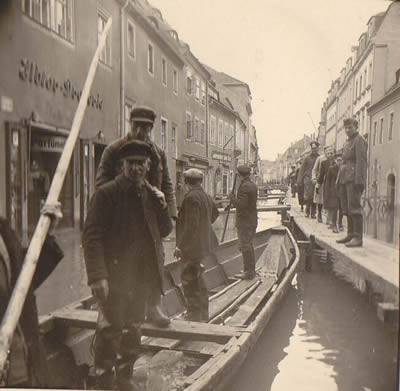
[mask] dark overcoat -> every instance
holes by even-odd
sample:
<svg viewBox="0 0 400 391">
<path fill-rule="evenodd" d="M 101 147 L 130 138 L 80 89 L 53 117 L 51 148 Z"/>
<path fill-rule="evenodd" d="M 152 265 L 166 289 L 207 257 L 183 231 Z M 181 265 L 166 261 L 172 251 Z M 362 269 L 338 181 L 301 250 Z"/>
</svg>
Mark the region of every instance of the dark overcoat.
<svg viewBox="0 0 400 391">
<path fill-rule="evenodd" d="M 46 358 L 43 348 L 40 344 L 39 335 L 38 315 L 34 291 L 44 282 L 64 256 L 63 252 L 58 245 L 53 236 L 48 235 L 43 245 L 33 279 L 27 295 L 21 316 L 19 320 L 20 329 L 17 329 L 14 335 L 14 339 L 21 338 L 19 330 L 22 330 L 23 337 L 27 347 L 29 355 L 28 359 L 31 366 L 31 377 L 29 381 L 31 386 L 42 387 L 50 387 L 46 364 Z M 6 246 L 10 261 L 10 269 L 7 273 L 7 266 L 0 260 L 1 277 L 0 280 L 0 316 L 3 317 L 7 307 L 10 298 L 11 292 L 15 285 L 23 264 L 26 251 L 22 246 L 14 231 L 12 230 L 6 220 L 0 217 L 0 233 Z M 11 369 L 17 373 L 21 373 L 21 367 L 28 363 L 19 361 L 12 363 Z M 11 286 L 8 286 L 7 278 L 4 278 L 6 274 L 11 274 Z M 17 381 L 13 373 L 9 373 L 9 380 Z"/>
<path fill-rule="evenodd" d="M 312 182 L 312 172 L 315 162 L 319 155 L 317 154 L 311 154 L 305 158 L 300 168 L 298 176 L 297 181 L 298 186 L 304 186 L 303 197 L 304 201 L 312 201 L 314 196 L 314 190 L 315 186 Z"/>
<path fill-rule="evenodd" d="M 157 265 L 158 273 L 154 278 L 159 277 L 162 289 L 164 269 L 164 253 L 161 239 L 172 231 L 172 225 L 167 208 L 162 209 L 159 203 L 148 190 L 149 183 L 139 190 L 121 173 L 117 178 L 96 190 L 89 204 L 88 213 L 85 223 L 82 239 L 85 260 L 89 284 L 102 279 L 107 279 L 111 289 L 123 295 L 134 292 L 136 279 L 141 278 L 141 269 L 148 267 L 142 262 L 153 262 Z"/>
<path fill-rule="evenodd" d="M 339 200 L 337 191 L 336 186 L 336 181 L 339 168 L 335 162 L 330 160 L 324 160 L 321 164 L 319 175 L 317 181 L 323 188 L 323 205 L 325 209 L 334 208 L 339 208 Z"/>
<path fill-rule="evenodd" d="M 258 221 L 257 220 L 257 186 L 251 181 L 249 177 L 245 177 L 247 178 L 242 179 L 240 186 L 239 186 L 236 199 L 233 203 L 236 208 L 236 226 L 246 228 L 256 229 Z"/>
<path fill-rule="evenodd" d="M 193 260 L 200 259 L 212 253 L 218 245 L 218 241 L 212 225 L 219 215 L 218 209 L 210 196 L 199 186 L 190 190 L 186 195 L 179 211 L 176 229 L 176 245 L 182 252 L 184 259 Z"/>
<path fill-rule="evenodd" d="M 164 151 L 155 143 L 150 141 L 149 144 L 152 150 L 151 157 L 151 164 L 148 179 L 151 184 L 161 190 L 165 195 L 169 210 L 170 216 L 176 216 L 176 201 L 174 187 L 169 174 L 166 155 Z M 126 135 L 125 137 L 115 140 L 105 148 L 99 165 L 96 177 L 96 188 L 98 188 L 104 184 L 116 178 L 121 173 L 122 163 L 119 158 L 119 151 L 121 147 L 129 138 Z"/>
<path fill-rule="evenodd" d="M 338 184 L 344 184 L 352 182 L 356 185 L 363 185 L 365 189 L 367 173 L 367 141 L 358 133 L 357 133 L 346 141 L 343 147 L 343 154 L 342 156 L 343 160 L 338 179 Z"/>
</svg>

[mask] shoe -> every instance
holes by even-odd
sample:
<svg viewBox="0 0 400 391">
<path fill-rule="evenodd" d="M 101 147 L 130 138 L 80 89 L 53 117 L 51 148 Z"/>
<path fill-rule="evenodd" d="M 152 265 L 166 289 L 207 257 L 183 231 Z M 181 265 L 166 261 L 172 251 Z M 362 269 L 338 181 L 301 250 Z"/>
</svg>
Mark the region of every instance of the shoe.
<svg viewBox="0 0 400 391">
<path fill-rule="evenodd" d="M 306 213 L 305 216 L 307 218 L 311 217 L 310 216 L 310 215 Z"/>
<path fill-rule="evenodd" d="M 352 235 L 349 236 L 348 234 L 347 236 L 341 239 L 337 240 L 336 239 L 336 243 L 343 244 L 347 243 L 351 241 L 353 237 Z"/>
<path fill-rule="evenodd" d="M 159 327 L 165 327 L 169 326 L 170 322 L 170 320 L 168 316 L 164 314 L 165 313 L 161 310 L 160 306 L 154 306 L 156 307 L 152 307 L 148 310 L 147 317 L 147 322 L 151 323 L 156 326 Z"/>
<path fill-rule="evenodd" d="M 185 321 L 200 322 L 202 321 L 202 317 L 200 313 L 199 312 L 191 311 L 186 311 L 186 313 L 180 318 Z"/>
<path fill-rule="evenodd" d="M 237 274 L 234 276 L 240 279 L 247 280 L 251 280 L 255 278 L 256 274 L 255 272 L 244 272 Z"/>
<path fill-rule="evenodd" d="M 311 215 L 312 220 L 313 219 L 316 219 L 316 215 Z"/>
<path fill-rule="evenodd" d="M 344 229 L 343 225 L 339 225 L 339 226 L 338 228 L 341 233 L 342 231 L 343 233 Z"/>
<path fill-rule="evenodd" d="M 362 239 L 361 239 L 357 237 L 353 237 L 350 242 L 346 243 L 345 246 L 349 248 L 358 247 L 362 247 L 363 244 Z"/>
<path fill-rule="evenodd" d="M 323 223 L 322 216 L 318 215 L 318 223 Z"/>
<path fill-rule="evenodd" d="M 339 232 L 336 226 L 335 225 L 332 229 L 332 232 L 335 233 L 339 233 Z"/>
</svg>

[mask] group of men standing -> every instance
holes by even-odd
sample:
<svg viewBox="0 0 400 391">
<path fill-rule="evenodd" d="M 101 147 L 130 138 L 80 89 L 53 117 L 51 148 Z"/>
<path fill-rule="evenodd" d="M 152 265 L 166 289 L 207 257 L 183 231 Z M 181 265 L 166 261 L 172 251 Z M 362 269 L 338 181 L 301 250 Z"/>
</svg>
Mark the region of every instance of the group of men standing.
<svg viewBox="0 0 400 391">
<path fill-rule="evenodd" d="M 358 132 L 358 121 L 352 118 L 344 119 L 344 126 L 347 138 L 342 151 L 335 154 L 333 148 L 329 146 L 325 147 L 323 156 L 318 154 L 319 143 L 313 139 L 310 144 L 311 152 L 300 164 L 296 175 L 298 196 L 302 211 L 305 203 L 305 217 L 316 219 L 322 224 L 322 206 L 327 212 L 327 223 L 335 234 L 343 230 L 342 218 L 344 214 L 347 218 L 347 235 L 342 239 L 336 241 L 350 247 L 362 247 L 363 231 L 363 213 L 361 203 L 361 197 L 366 185 L 367 169 L 367 142 Z"/>
<path fill-rule="evenodd" d="M 164 292 L 164 254 L 162 241 L 173 229 L 172 219 L 176 226 L 176 246 L 175 255 L 182 265 L 181 281 L 184 294 L 187 303 L 186 320 L 207 322 L 209 317 L 207 289 L 203 277 L 203 259 L 216 251 L 218 241 L 212 226 L 219 214 L 216 206 L 211 197 L 202 189 L 203 173 L 195 167 L 184 172 L 184 179 L 187 191 L 177 214 L 174 190 L 169 174 L 164 151 L 151 141 L 150 135 L 156 115 L 149 107 L 135 107 L 131 113 L 131 130 L 127 136 L 115 141 L 105 149 L 100 164 L 96 181 L 97 188 L 90 202 L 82 238 L 88 281 L 99 306 L 99 316 L 94 347 L 96 375 L 100 389 L 112 388 L 116 380 L 120 390 L 135 390 L 132 380 L 133 363 L 137 357 L 140 346 L 140 325 L 146 321 L 161 327 L 168 327 L 170 320 L 161 307 L 161 297 Z M 239 239 L 239 247 L 243 254 L 244 271 L 240 277 L 250 279 L 255 278 L 255 258 L 252 243 L 257 224 L 256 202 L 257 198 L 257 189 L 250 179 L 250 167 L 240 165 L 238 172 L 242 179 L 237 196 L 233 194 L 230 200 L 237 209 L 237 228 Z"/>
</svg>

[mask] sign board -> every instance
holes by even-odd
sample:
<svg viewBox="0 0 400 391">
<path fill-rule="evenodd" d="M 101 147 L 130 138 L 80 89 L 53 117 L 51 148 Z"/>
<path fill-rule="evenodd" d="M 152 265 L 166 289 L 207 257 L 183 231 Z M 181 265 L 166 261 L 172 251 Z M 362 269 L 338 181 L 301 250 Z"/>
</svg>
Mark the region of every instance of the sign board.
<svg viewBox="0 0 400 391">
<path fill-rule="evenodd" d="M 232 160 L 232 156 L 229 154 L 222 153 L 218 152 L 213 152 L 212 154 L 212 158 L 215 160 L 219 160 L 227 162 L 231 162 Z"/>
<path fill-rule="evenodd" d="M 56 152 L 60 153 L 63 151 L 66 140 L 66 138 L 61 136 L 45 135 L 32 135 L 32 151 L 39 152 Z"/>
<path fill-rule="evenodd" d="M 13 112 L 13 100 L 9 97 L 5 96 L 1 96 L 1 101 L 0 103 L 1 111 L 6 112 Z"/>
</svg>

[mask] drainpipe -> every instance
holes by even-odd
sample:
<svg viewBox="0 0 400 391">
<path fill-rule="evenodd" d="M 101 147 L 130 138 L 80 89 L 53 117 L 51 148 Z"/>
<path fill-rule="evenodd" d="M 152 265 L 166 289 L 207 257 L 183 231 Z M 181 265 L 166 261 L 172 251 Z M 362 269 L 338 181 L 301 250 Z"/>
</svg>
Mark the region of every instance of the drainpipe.
<svg viewBox="0 0 400 391">
<path fill-rule="evenodd" d="M 120 105 L 121 103 L 120 112 L 120 136 L 123 136 L 124 132 L 125 118 L 125 22 L 124 13 L 127 6 L 130 0 L 125 0 L 125 4 L 121 7 L 120 14 L 120 22 L 121 20 L 120 27 Z"/>
</svg>

